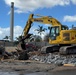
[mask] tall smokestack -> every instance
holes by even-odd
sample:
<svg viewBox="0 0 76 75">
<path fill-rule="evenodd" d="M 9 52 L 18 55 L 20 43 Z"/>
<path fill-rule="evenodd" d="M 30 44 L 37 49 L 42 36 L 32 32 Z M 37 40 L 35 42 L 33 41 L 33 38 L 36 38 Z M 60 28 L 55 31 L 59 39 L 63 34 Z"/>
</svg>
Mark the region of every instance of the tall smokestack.
<svg viewBox="0 0 76 75">
<path fill-rule="evenodd" d="M 12 43 L 13 41 L 13 34 L 14 22 L 14 2 L 11 2 L 11 14 L 10 27 L 10 39 Z"/>
</svg>

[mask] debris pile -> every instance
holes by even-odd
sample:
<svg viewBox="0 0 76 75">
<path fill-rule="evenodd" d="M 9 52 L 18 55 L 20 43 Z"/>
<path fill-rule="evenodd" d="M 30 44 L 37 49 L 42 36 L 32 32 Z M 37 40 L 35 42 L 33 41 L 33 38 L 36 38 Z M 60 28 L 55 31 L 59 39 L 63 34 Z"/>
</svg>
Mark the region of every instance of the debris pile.
<svg viewBox="0 0 76 75">
<path fill-rule="evenodd" d="M 4 50 L 6 49 L 2 46 L 0 46 L 0 59 L 4 58 L 3 57 L 7 59 L 11 59 L 11 58 L 19 60 L 28 60 L 29 59 L 38 61 L 42 63 L 45 63 L 59 65 L 68 64 L 72 64 L 76 65 L 76 56 L 75 55 L 71 55 L 67 57 L 68 56 L 61 56 L 61 55 L 57 53 L 58 54 L 52 53 L 43 53 L 39 50 L 41 49 L 36 48 L 35 46 L 27 44 L 29 45 L 26 46 L 26 50 L 21 49 L 23 50 L 16 49 L 16 51 L 14 52 L 10 52 L 10 53 Z M 32 47 L 32 48 L 31 49 L 31 47 Z"/>
<path fill-rule="evenodd" d="M 5 59 L 11 58 L 9 57 L 12 56 L 12 53 L 10 53 L 6 51 L 4 46 L 2 44 L 0 47 L 0 60 Z"/>
<path fill-rule="evenodd" d="M 42 56 L 35 55 L 29 58 L 32 60 L 40 61 L 42 63 L 46 63 L 59 65 L 68 64 L 72 64 L 76 65 L 76 56 L 66 57 L 67 56 L 62 56 L 50 53 L 48 55 Z"/>
</svg>

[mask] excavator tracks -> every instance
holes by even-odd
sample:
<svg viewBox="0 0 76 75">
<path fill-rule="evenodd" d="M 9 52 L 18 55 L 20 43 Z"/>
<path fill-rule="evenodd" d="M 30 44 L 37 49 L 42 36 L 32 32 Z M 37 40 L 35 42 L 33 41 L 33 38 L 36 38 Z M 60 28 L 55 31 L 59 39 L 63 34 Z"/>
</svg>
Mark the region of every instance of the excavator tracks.
<svg viewBox="0 0 76 75">
<path fill-rule="evenodd" d="M 59 50 L 59 53 L 65 55 L 76 54 L 76 46 L 63 46 L 65 47 L 61 47 Z"/>
<path fill-rule="evenodd" d="M 76 46 L 62 46 L 56 45 L 53 45 L 49 46 L 45 46 L 41 48 L 41 52 L 44 53 L 59 53 L 61 55 L 72 55 L 76 54 Z"/>
<path fill-rule="evenodd" d="M 48 45 L 50 46 L 45 46 L 41 48 L 41 52 L 44 53 L 50 53 L 59 52 L 59 50 L 60 46 L 56 45 L 50 45 L 52 46 Z"/>
</svg>

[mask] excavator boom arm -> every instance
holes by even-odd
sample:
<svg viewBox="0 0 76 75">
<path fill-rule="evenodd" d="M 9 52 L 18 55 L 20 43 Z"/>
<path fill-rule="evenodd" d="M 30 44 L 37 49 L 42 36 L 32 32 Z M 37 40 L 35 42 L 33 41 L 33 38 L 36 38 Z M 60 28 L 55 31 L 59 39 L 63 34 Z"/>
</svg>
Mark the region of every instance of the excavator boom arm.
<svg viewBox="0 0 76 75">
<path fill-rule="evenodd" d="M 30 14 L 30 15 L 25 27 L 24 28 L 23 33 L 24 31 L 24 35 L 25 37 L 28 33 L 30 29 L 33 22 L 37 22 L 45 24 L 49 24 L 53 26 L 61 26 L 62 25 L 59 21 L 52 17 L 46 16 L 41 16 L 38 18 L 33 18 L 34 14 Z"/>
</svg>

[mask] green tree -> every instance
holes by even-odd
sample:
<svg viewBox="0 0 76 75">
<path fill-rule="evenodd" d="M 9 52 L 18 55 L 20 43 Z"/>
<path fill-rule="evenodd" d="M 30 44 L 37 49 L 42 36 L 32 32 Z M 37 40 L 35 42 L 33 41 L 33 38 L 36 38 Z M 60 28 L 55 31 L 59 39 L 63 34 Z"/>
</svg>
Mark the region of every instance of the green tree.
<svg viewBox="0 0 76 75">
<path fill-rule="evenodd" d="M 41 36 L 36 35 L 35 40 L 35 42 L 39 42 L 43 40 L 42 39 Z"/>
<path fill-rule="evenodd" d="M 15 46 L 19 44 L 19 43 L 22 38 L 22 36 L 19 36 L 15 38 L 16 40 L 15 39 L 14 44 Z"/>
<path fill-rule="evenodd" d="M 43 27 L 43 26 L 38 25 L 38 29 L 35 29 L 35 31 L 39 32 L 37 33 L 41 35 L 43 32 L 46 32 L 44 31 L 48 29 L 44 28 Z"/>
<path fill-rule="evenodd" d="M 19 36 L 15 38 L 17 39 L 15 40 L 20 41 L 22 38 L 22 36 Z"/>
<path fill-rule="evenodd" d="M 49 42 L 49 34 L 46 34 L 44 37 L 44 41 Z"/>
<path fill-rule="evenodd" d="M 10 36 L 6 36 L 2 39 L 9 40 L 10 38 Z"/>
</svg>

